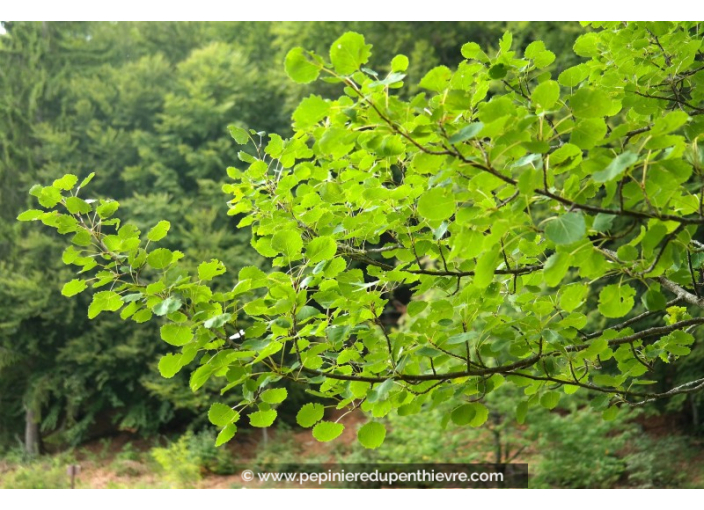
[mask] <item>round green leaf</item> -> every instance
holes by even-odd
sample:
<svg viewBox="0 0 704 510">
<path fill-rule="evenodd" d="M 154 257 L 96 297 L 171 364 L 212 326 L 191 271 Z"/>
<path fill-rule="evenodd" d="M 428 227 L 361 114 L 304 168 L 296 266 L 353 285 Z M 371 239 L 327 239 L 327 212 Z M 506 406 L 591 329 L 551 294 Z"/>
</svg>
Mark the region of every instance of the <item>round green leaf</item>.
<svg viewBox="0 0 704 510">
<path fill-rule="evenodd" d="M 455 212 L 455 202 L 452 193 L 448 190 L 441 188 L 434 188 L 422 194 L 418 201 L 418 211 L 419 215 L 431 221 L 441 221 L 450 218 Z"/>
<path fill-rule="evenodd" d="M 238 126 L 232 124 L 228 126 L 228 130 L 235 141 L 237 143 L 240 145 L 246 144 L 249 140 L 249 136 L 248 132 L 244 129 Z"/>
<path fill-rule="evenodd" d="M 607 93 L 600 89 L 596 89 L 589 87 L 582 87 L 574 94 L 570 100 L 570 105 L 575 116 L 579 118 L 591 118 L 608 116 L 612 116 L 619 112 L 621 108 L 619 103 L 611 99 Z"/>
<path fill-rule="evenodd" d="M 311 427 L 323 418 L 324 414 L 324 406 L 317 403 L 308 403 L 301 408 L 297 414 L 296 419 L 297 423 L 301 426 L 307 428 Z"/>
<path fill-rule="evenodd" d="M 167 234 L 170 228 L 170 222 L 166 221 L 161 221 L 151 229 L 147 236 L 148 240 L 156 242 L 164 238 Z"/>
<path fill-rule="evenodd" d="M 654 288 L 651 288 L 641 296 L 641 300 L 646 309 L 650 311 L 655 311 L 664 310 L 667 305 L 667 299 L 661 292 Z"/>
<path fill-rule="evenodd" d="M 159 248 L 152 251 L 147 257 L 147 263 L 155 269 L 163 269 L 167 267 L 171 262 L 173 258 L 173 254 L 170 250 L 163 248 Z"/>
<path fill-rule="evenodd" d="M 548 80 L 539 84 L 533 91 L 530 99 L 544 109 L 549 109 L 556 103 L 560 96 L 560 87 L 558 83 L 552 80 Z"/>
<path fill-rule="evenodd" d="M 213 403 L 208 413 L 208 418 L 211 423 L 219 427 L 223 427 L 235 421 L 239 418 L 239 414 L 229 406 L 221 403 Z"/>
<path fill-rule="evenodd" d="M 544 407 L 548 409 L 554 409 L 558 405 L 561 395 L 558 391 L 548 391 L 541 396 L 540 400 L 540 404 Z"/>
<path fill-rule="evenodd" d="M 275 389 L 270 389 L 263 392 L 260 397 L 262 401 L 271 404 L 278 404 L 282 402 L 286 399 L 288 394 L 286 388 L 277 388 Z"/>
<path fill-rule="evenodd" d="M 90 204 L 83 200 L 77 197 L 73 196 L 67 198 L 65 202 L 66 207 L 68 211 L 72 214 L 86 214 L 91 212 L 92 208 Z"/>
<path fill-rule="evenodd" d="M 628 314 L 634 305 L 635 289 L 626 284 L 622 285 L 616 284 L 605 286 L 600 292 L 598 309 L 605 317 L 612 318 L 619 318 Z"/>
<path fill-rule="evenodd" d="M 302 47 L 295 47 L 287 53 L 285 60 L 285 70 L 288 76 L 294 81 L 298 83 L 309 83 L 316 80 L 320 72 L 320 67 L 312 62 L 307 55 L 307 53 Z"/>
<path fill-rule="evenodd" d="M 329 442 L 341 435 L 344 429 L 344 425 L 337 423 L 326 421 L 322 421 L 313 427 L 313 434 L 314 438 L 321 442 Z"/>
<path fill-rule="evenodd" d="M 370 449 L 378 448 L 384 441 L 386 433 L 386 429 L 381 423 L 375 422 L 370 422 L 359 428 L 357 436 L 359 441 L 363 447 Z"/>
<path fill-rule="evenodd" d="M 181 300 L 173 296 L 169 296 L 169 297 L 157 304 L 152 308 L 153 313 L 159 316 L 164 316 L 179 310 L 182 305 Z"/>
<path fill-rule="evenodd" d="M 325 260 L 331 259 L 335 256 L 337 249 L 337 244 L 333 238 L 328 236 L 314 238 L 306 248 L 306 256 L 312 264 Z"/>
<path fill-rule="evenodd" d="M 64 285 L 61 292 L 63 296 L 69 297 L 73 296 L 81 292 L 87 288 L 86 282 L 84 280 L 74 279 Z"/>
<path fill-rule="evenodd" d="M 161 357 L 158 366 L 159 371 L 162 377 L 167 378 L 171 378 L 179 372 L 182 367 L 181 363 L 182 355 L 177 353 L 170 353 Z"/>
<path fill-rule="evenodd" d="M 303 246 L 303 243 L 300 235 L 297 231 L 291 230 L 282 230 L 273 235 L 271 242 L 271 247 L 279 253 L 283 254 L 286 258 L 293 258 L 300 254 Z"/>
<path fill-rule="evenodd" d="M 274 422 L 277 416 L 277 412 L 274 410 L 268 410 L 266 411 L 257 411 L 249 415 L 250 423 L 253 427 L 263 428 L 271 426 Z"/>
<path fill-rule="evenodd" d="M 31 221 L 36 220 L 45 214 L 45 211 L 34 209 L 33 209 L 22 212 L 17 218 L 18 221 Z"/>
<path fill-rule="evenodd" d="M 201 263 L 198 267 L 198 273 L 199 279 L 204 281 L 208 281 L 217 276 L 224 274 L 226 271 L 224 264 L 220 261 L 212 258 L 210 262 L 205 262 Z"/>
<path fill-rule="evenodd" d="M 123 303 L 120 295 L 113 291 L 104 291 L 94 294 L 93 298 L 88 310 L 88 316 L 90 319 L 94 318 L 103 311 L 117 311 L 122 307 Z"/>
<path fill-rule="evenodd" d="M 453 410 L 450 416 L 453 423 L 460 426 L 469 424 L 475 416 L 476 412 L 475 408 L 470 404 L 463 404 Z"/>
<path fill-rule="evenodd" d="M 54 180 L 53 187 L 63 190 L 68 191 L 72 190 L 76 184 L 78 180 L 77 176 L 70 174 L 66 174 L 59 179 Z"/>
<path fill-rule="evenodd" d="M 483 425 L 487 421 L 489 413 L 488 408 L 483 404 L 478 402 L 469 404 L 474 407 L 475 412 L 474 419 L 473 417 L 469 424 L 472 427 L 479 427 Z"/>
<path fill-rule="evenodd" d="M 557 245 L 570 244 L 578 241 L 583 238 L 586 232 L 586 227 L 584 218 L 581 213 L 571 212 L 554 218 L 548 221 L 544 229 L 546 237 Z"/>
<path fill-rule="evenodd" d="M 406 71 L 409 65 L 409 60 L 407 56 L 400 54 L 394 57 L 391 62 L 391 68 L 392 72 L 399 72 L 401 73 Z"/>
<path fill-rule="evenodd" d="M 193 337 L 193 332 L 190 327 L 178 324 L 165 324 L 160 329 L 161 339 L 163 340 L 171 345 L 177 346 L 181 346 L 185 345 L 191 341 Z"/>
<path fill-rule="evenodd" d="M 230 423 L 223 428 L 217 436 L 215 446 L 218 447 L 230 441 L 234 436 L 237 430 L 235 423 Z"/>
<path fill-rule="evenodd" d="M 357 71 L 361 66 L 367 62 L 371 54 L 371 45 L 367 45 L 363 36 L 354 32 L 347 32 L 335 41 L 330 48 L 330 59 L 336 72 L 343 75 L 348 75 Z"/>
</svg>

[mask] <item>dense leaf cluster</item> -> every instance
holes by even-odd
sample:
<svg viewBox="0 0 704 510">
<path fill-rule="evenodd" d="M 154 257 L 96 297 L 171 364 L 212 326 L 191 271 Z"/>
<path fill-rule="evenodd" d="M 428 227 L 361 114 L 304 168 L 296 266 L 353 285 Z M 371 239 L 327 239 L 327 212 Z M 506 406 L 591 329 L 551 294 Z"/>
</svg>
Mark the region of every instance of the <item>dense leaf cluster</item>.
<svg viewBox="0 0 704 510">
<path fill-rule="evenodd" d="M 562 393 L 593 391 L 592 407 L 613 419 L 620 405 L 638 405 L 659 397 L 698 390 L 704 385 L 700 379 L 662 393 L 646 390 L 655 366 L 689 355 L 699 318 L 703 244 L 697 239 L 704 220 L 701 152 L 697 144 L 704 130 L 702 37 L 698 23 L 596 23 L 575 42 L 574 53 L 585 60 L 555 75 L 547 69 L 556 57 L 540 40 L 530 43 L 521 56 L 512 49 L 512 35 L 505 33 L 496 52 L 487 53 L 477 43 L 465 43 L 458 68 L 434 67 L 420 81 L 417 95 L 402 95 L 409 58 L 394 56 L 387 74 L 367 68 L 372 48 L 359 33 L 347 32 L 332 44 L 327 58 L 297 46 L 285 56 L 286 73 L 298 84 L 321 79 L 344 90 L 337 100 L 310 95 L 294 111 L 291 138 L 230 126 L 243 167 L 228 167 L 229 214 L 251 229 L 253 249 L 273 262 L 270 273 L 253 266 L 240 269 L 234 289 L 220 292 L 210 282 L 227 271 L 219 260 L 204 261 L 193 273 L 182 267 L 183 252 L 161 246 L 170 224 L 160 221 L 145 235 L 134 225 L 116 218 L 117 201 L 85 201 L 78 192 L 88 183 L 70 175 L 30 191 L 44 208 L 23 212 L 19 220 L 38 220 L 73 238 L 62 259 L 80 272 L 63 290 L 67 296 L 95 287 L 89 317 L 117 310 L 123 319 L 142 323 L 163 315 L 160 338 L 179 350 L 162 357 L 158 367 L 167 378 L 196 361 L 189 383 L 194 391 L 215 378 L 225 392 L 237 392 L 242 401 L 234 409 L 217 403 L 210 409 L 210 421 L 221 428 L 218 444 L 232 438 L 242 413 L 254 427 L 270 427 L 287 392 L 280 385 L 285 378 L 307 385 L 311 394 L 337 400 L 337 408 L 360 408 L 378 419 L 392 412 L 405 415 L 454 402 L 444 421 L 480 427 L 489 417 L 483 398 L 504 383 L 519 386 L 523 395 L 515 414 L 522 423 L 530 406 L 557 407 Z M 306 404 L 297 415 L 299 424 L 313 428 L 313 437 L 326 442 L 342 434 L 343 424 L 326 420 L 321 404 Z M 363 445 L 373 449 L 384 441 L 384 425 L 371 421 L 358 432 Z M 397 327 L 387 317 L 395 308 L 405 314 Z"/>
</svg>

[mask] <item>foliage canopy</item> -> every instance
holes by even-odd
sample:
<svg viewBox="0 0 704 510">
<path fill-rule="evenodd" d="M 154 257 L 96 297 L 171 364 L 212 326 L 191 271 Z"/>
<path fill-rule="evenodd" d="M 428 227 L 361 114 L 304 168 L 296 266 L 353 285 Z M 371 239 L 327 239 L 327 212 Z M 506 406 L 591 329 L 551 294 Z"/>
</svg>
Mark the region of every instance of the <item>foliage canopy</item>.
<svg viewBox="0 0 704 510">
<path fill-rule="evenodd" d="M 344 94 L 335 101 L 311 94 L 294 111 L 292 138 L 229 126 L 243 167 L 228 167 L 229 214 L 239 219 L 238 228 L 251 227 L 251 245 L 274 266 L 269 273 L 250 266 L 239 271 L 236 285 L 228 292 L 215 291 L 210 283 L 227 272 L 219 260 L 203 261 L 192 275 L 181 266 L 182 252 L 159 246 L 171 225 L 161 220 L 147 233 L 117 218 L 118 202 L 80 198 L 90 180 L 69 175 L 30 191 L 42 207 L 21 213 L 20 221 L 38 220 L 72 237 L 62 262 L 78 267 L 78 275 L 62 288 L 67 297 L 94 288 L 89 317 L 109 311 L 139 323 L 164 316 L 160 338 L 177 349 L 161 358 L 159 369 L 166 378 L 193 364 L 190 385 L 194 392 L 212 378 L 222 382 L 222 392 L 239 392 L 242 401 L 235 408 L 215 403 L 208 418 L 221 429 L 218 444 L 231 440 L 242 415 L 255 427 L 269 427 L 277 418 L 276 406 L 287 398 L 284 378 L 305 384 L 312 395 L 337 400 L 337 408 L 360 408 L 375 417 L 418 413 L 450 401 L 456 403 L 443 422 L 480 427 L 489 417 L 483 398 L 504 383 L 522 388 L 515 416 L 522 423 L 530 406 L 556 407 L 563 393 L 592 391 L 591 405 L 612 420 L 621 405 L 639 405 L 652 399 L 702 389 L 704 381 L 696 380 L 662 393 L 647 390 L 654 366 L 688 356 L 700 318 L 704 245 L 697 240 L 704 217 L 703 155 L 697 143 L 704 130 L 702 35 L 697 23 L 592 23 L 573 48 L 585 61 L 554 76 L 549 69 L 556 56 L 540 41 L 531 42 L 520 57 L 506 32 L 496 54 L 487 55 L 477 43 L 465 43 L 457 70 L 435 66 L 419 82 L 420 93 L 407 99 L 401 94 L 409 59 L 398 54 L 384 76 L 366 67 L 372 48 L 359 33 L 348 32 L 333 43 L 328 58 L 297 47 L 285 59 L 286 72 L 298 84 L 321 80 L 341 86 Z M 322 405 L 309 402 L 296 417 L 320 441 L 331 441 L 343 432 L 342 424 L 326 420 Z M 374 421 L 358 431 L 363 447 L 379 447 L 387 431 Z"/>
</svg>

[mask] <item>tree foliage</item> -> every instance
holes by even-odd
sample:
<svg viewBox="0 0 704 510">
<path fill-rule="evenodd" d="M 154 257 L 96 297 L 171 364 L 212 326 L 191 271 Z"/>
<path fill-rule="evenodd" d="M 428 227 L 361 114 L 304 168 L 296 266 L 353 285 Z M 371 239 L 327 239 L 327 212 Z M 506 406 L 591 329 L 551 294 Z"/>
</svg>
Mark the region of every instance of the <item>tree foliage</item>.
<svg viewBox="0 0 704 510">
<path fill-rule="evenodd" d="M 72 237 L 62 261 L 75 267 L 78 276 L 64 288 L 67 295 L 95 288 L 88 316 L 117 311 L 123 319 L 142 323 L 162 315 L 161 339 L 175 348 L 158 365 L 166 378 L 188 367 L 193 391 L 212 379 L 241 401 L 230 413 L 217 403 L 211 408 L 210 421 L 223 429 L 218 444 L 232 438 L 241 415 L 254 427 L 270 427 L 287 392 L 280 387 L 285 378 L 305 385 L 311 394 L 336 400 L 338 408 L 360 408 L 374 417 L 419 413 L 449 401 L 454 404 L 443 420 L 478 427 L 488 419 L 484 398 L 503 383 L 522 388 L 515 416 L 522 422 L 530 406 L 556 407 L 564 393 L 590 391 L 592 407 L 613 420 L 620 405 L 639 405 L 657 398 L 699 390 L 704 380 L 693 380 L 666 391 L 647 391 L 654 368 L 690 354 L 704 299 L 700 295 L 704 245 L 697 239 L 704 220 L 702 162 L 698 141 L 704 131 L 702 35 L 697 23 L 594 23 L 574 44 L 574 53 L 584 61 L 555 75 L 549 69 L 557 56 L 536 40 L 519 56 L 507 31 L 494 53 L 471 41 L 460 48 L 463 59 L 454 71 L 445 65 L 431 68 L 419 82 L 417 95 L 402 95 L 410 59 L 397 55 L 384 75 L 367 68 L 372 49 L 361 34 L 348 32 L 332 43 L 327 57 L 297 46 L 286 55 L 285 70 L 295 83 L 323 80 L 344 91 L 336 100 L 311 94 L 294 110 L 291 138 L 230 126 L 242 165 L 227 168 L 228 213 L 251 230 L 251 246 L 274 266 L 270 272 L 253 266 L 241 268 L 231 291 L 212 286 L 228 274 L 220 260 L 207 260 L 190 272 L 181 251 L 168 248 L 168 228 L 154 220 L 148 233 L 118 218 L 116 201 L 85 201 L 83 190 L 89 183 L 70 176 L 30 190 L 42 208 L 22 213 L 20 220 L 38 220 Z M 342 433 L 342 424 L 328 421 L 315 405 L 305 404 L 298 417 L 318 441 L 331 441 Z M 363 446 L 378 447 L 386 436 L 382 424 L 373 424 L 359 430 Z M 402 324 L 393 327 L 388 315 L 402 311 Z"/>
</svg>

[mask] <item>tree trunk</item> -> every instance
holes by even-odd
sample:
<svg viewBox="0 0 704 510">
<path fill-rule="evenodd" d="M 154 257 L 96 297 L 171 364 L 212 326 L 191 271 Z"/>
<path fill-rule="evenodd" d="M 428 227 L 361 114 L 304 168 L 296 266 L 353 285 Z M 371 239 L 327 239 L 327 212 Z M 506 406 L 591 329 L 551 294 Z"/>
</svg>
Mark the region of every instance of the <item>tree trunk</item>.
<svg viewBox="0 0 704 510">
<path fill-rule="evenodd" d="M 494 437 L 494 448 L 495 464 L 502 464 L 502 453 L 501 436 L 501 432 L 496 429 L 490 429 Z"/>
<path fill-rule="evenodd" d="M 25 409 L 25 450 L 28 455 L 35 456 L 39 454 L 39 443 L 40 439 L 38 418 L 37 414 L 31 407 L 27 406 Z"/>
</svg>

